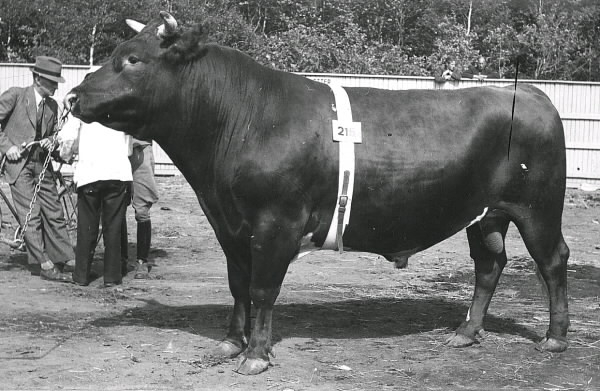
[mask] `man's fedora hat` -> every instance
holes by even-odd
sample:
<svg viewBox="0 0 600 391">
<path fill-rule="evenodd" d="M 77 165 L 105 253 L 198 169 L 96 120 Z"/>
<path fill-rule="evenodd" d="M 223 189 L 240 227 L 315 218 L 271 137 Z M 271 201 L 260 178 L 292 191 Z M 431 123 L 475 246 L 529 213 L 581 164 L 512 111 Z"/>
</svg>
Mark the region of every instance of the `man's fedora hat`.
<svg viewBox="0 0 600 391">
<path fill-rule="evenodd" d="M 61 76 L 62 64 L 58 59 L 52 57 L 44 56 L 37 56 L 35 66 L 31 70 L 32 72 L 42 77 L 56 82 L 63 83 L 65 82 L 65 79 Z"/>
</svg>

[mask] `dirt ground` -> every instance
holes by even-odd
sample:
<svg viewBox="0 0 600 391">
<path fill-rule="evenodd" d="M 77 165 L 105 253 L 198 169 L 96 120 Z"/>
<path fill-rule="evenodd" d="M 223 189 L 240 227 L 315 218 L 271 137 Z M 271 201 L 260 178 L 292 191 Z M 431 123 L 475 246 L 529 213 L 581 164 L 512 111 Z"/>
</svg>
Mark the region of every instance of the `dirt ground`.
<svg viewBox="0 0 600 391">
<path fill-rule="evenodd" d="M 511 226 L 507 241 L 509 261 L 489 310 L 485 337 L 475 346 L 462 349 L 449 348 L 442 343 L 466 315 L 475 279 L 464 232 L 411 258 L 407 269 L 397 270 L 383 258 L 372 254 L 317 252 L 293 263 L 284 283 L 274 316 L 274 365 L 262 375 L 248 377 L 234 373 L 235 361 L 213 362 L 204 355 L 224 337 L 233 301 L 228 291 L 225 258 L 189 186 L 181 177 L 159 178 L 161 201 L 152 209 L 154 229 L 152 257 L 156 263 L 153 280 L 135 280 L 129 275 L 119 288 L 103 289 L 102 277 L 87 287 L 44 281 L 32 274 L 24 255 L 0 247 L 0 389 L 156 390 L 455 390 L 600 390 L 600 194 L 569 189 L 565 203 L 564 233 L 571 250 L 569 281 L 571 324 L 568 351 L 558 354 L 536 352 L 534 344 L 543 337 L 548 325 L 547 303 L 535 275 L 533 264 L 515 228 Z M 132 210 L 128 210 L 130 257 L 135 257 L 135 223 Z M 102 247 L 96 254 L 95 270 L 101 270 Z"/>
</svg>

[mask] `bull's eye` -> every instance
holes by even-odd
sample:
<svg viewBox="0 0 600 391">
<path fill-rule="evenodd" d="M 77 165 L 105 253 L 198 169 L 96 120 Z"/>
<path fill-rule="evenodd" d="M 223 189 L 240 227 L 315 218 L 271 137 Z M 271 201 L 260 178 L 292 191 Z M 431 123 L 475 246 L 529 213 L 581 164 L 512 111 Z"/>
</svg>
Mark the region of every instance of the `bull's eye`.
<svg viewBox="0 0 600 391">
<path fill-rule="evenodd" d="M 128 58 L 128 62 L 131 64 L 135 64 L 139 62 L 140 62 L 139 58 L 138 58 L 135 56 L 131 56 Z"/>
</svg>

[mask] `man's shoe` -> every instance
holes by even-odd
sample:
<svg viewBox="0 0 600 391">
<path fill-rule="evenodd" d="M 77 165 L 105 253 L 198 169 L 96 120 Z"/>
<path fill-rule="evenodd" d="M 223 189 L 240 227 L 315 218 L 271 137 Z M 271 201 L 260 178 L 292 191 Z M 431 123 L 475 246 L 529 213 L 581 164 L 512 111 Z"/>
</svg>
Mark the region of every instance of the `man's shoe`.
<svg viewBox="0 0 600 391">
<path fill-rule="evenodd" d="M 134 279 L 149 279 L 150 277 L 149 273 L 151 269 L 151 267 L 148 262 L 145 262 L 141 260 L 138 260 L 136 265 Z"/>
<path fill-rule="evenodd" d="M 75 260 L 68 260 L 64 265 L 63 269 L 63 273 L 70 273 L 74 272 L 75 268 Z"/>
<path fill-rule="evenodd" d="M 131 272 L 135 271 L 137 267 L 137 262 L 135 261 L 123 260 L 121 264 L 121 270 L 122 276 L 125 276 Z"/>
<path fill-rule="evenodd" d="M 40 275 L 42 279 L 51 281 L 64 282 L 72 282 L 72 278 L 71 274 L 66 273 L 62 273 L 55 264 L 51 269 L 44 270 L 46 269 L 41 269 Z"/>
<path fill-rule="evenodd" d="M 122 284 L 122 281 L 118 281 L 116 282 L 105 282 L 104 285 L 105 288 L 111 288 Z"/>
</svg>

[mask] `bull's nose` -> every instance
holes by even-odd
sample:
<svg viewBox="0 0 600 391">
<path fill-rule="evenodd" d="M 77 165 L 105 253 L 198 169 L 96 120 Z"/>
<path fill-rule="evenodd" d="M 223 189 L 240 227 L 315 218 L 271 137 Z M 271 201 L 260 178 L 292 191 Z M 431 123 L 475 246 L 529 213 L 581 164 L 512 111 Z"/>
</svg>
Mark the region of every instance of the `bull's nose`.
<svg viewBox="0 0 600 391">
<path fill-rule="evenodd" d="M 73 93 L 74 92 L 69 92 L 64 98 L 63 104 L 65 109 L 71 111 L 73 107 L 77 102 L 78 98 L 77 94 Z"/>
</svg>

